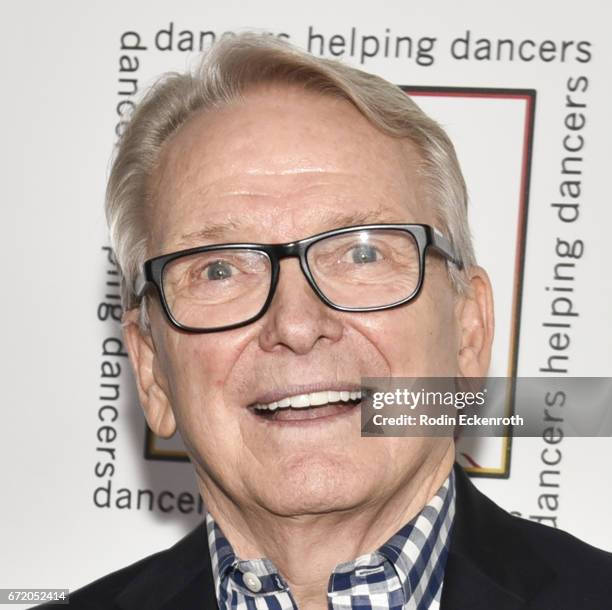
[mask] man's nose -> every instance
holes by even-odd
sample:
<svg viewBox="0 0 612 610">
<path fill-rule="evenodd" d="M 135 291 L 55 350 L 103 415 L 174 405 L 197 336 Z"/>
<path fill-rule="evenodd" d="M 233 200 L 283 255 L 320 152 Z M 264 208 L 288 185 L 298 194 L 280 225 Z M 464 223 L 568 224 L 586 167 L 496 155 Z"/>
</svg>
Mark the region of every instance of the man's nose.
<svg viewBox="0 0 612 610">
<path fill-rule="evenodd" d="M 342 314 L 333 310 L 320 300 L 306 279 L 296 259 L 286 259 L 281 262 L 278 283 L 270 307 L 262 319 L 263 325 L 259 338 L 260 347 L 268 352 L 283 346 L 298 354 L 306 354 L 320 341 L 336 342 L 342 336 L 343 326 L 340 318 Z"/>
</svg>

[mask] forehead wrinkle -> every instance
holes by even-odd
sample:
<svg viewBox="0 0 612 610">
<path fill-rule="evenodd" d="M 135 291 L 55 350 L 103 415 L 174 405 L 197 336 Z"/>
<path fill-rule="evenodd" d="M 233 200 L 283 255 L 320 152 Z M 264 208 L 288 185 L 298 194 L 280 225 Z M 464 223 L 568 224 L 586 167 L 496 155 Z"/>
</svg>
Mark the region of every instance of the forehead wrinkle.
<svg viewBox="0 0 612 610">
<path fill-rule="evenodd" d="M 196 178 L 207 175 L 207 168 L 204 164 L 183 175 L 174 174 L 176 184 L 173 189 L 177 202 L 196 200 L 201 200 L 204 204 L 206 198 L 212 199 L 235 196 L 258 196 L 274 198 L 281 198 L 290 195 L 306 194 L 311 191 L 330 185 L 337 185 L 342 189 L 351 184 L 355 176 L 347 172 L 339 171 L 334 168 L 312 167 L 302 167 L 290 169 L 253 169 L 225 172 L 221 175 L 198 182 Z M 338 194 L 343 194 L 341 189 Z"/>
<path fill-rule="evenodd" d="M 316 216 L 319 221 L 317 229 L 310 229 L 315 233 L 348 226 L 389 222 L 403 222 L 407 219 L 398 218 L 396 213 L 382 205 L 377 208 L 365 211 L 350 211 L 344 212 L 333 210 L 319 211 Z M 229 217 L 224 221 L 212 223 L 201 229 L 181 235 L 179 244 L 185 245 L 200 244 L 208 241 L 226 239 L 232 232 L 241 235 L 253 235 L 246 241 L 261 241 L 255 233 L 255 225 L 250 222 L 244 222 L 244 215 L 237 219 Z M 310 235 L 304 235 L 298 238 L 302 239 Z"/>
</svg>

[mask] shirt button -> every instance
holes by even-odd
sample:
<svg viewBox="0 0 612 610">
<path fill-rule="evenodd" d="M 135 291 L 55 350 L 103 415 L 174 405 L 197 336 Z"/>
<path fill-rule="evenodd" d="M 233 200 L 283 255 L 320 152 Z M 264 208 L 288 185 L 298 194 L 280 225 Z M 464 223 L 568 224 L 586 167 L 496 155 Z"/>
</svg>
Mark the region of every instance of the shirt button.
<svg viewBox="0 0 612 610">
<path fill-rule="evenodd" d="M 259 592 L 262 588 L 262 584 L 260 579 L 252 572 L 247 572 L 243 574 L 243 579 L 244 583 L 249 590 L 255 593 Z"/>
</svg>

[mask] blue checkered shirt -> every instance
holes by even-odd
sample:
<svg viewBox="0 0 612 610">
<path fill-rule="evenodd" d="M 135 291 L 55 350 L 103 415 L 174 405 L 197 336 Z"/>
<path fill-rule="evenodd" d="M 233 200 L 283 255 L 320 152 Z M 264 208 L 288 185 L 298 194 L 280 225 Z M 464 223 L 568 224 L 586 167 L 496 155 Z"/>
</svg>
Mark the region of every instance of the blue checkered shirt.
<svg viewBox="0 0 612 610">
<path fill-rule="evenodd" d="M 437 493 L 418 515 L 405 525 L 375 552 L 363 555 L 352 561 L 338 565 L 330 576 L 327 595 L 329 610 L 430 610 L 439 608 L 444 573 L 449 543 L 449 536 L 455 509 L 455 491 L 454 472 L 451 473 Z M 269 559 L 240 560 L 211 516 L 208 512 L 206 518 L 209 547 L 218 603 L 220 610 L 297 610 L 297 605 L 286 582 Z"/>
</svg>

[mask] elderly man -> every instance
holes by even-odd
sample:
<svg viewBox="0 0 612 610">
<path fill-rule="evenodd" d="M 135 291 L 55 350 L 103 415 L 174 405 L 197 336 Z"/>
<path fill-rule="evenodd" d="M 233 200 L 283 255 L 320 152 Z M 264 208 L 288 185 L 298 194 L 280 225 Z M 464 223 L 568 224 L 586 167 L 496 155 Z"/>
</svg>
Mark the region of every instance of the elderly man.
<svg viewBox="0 0 612 610">
<path fill-rule="evenodd" d="M 174 547 L 91 584 L 70 597 L 76 608 L 207 609 L 593 608 L 612 608 L 611 557 L 565 534 L 510 516 L 479 493 L 455 464 L 452 437 L 364 438 L 359 432 L 362 377 L 480 377 L 487 374 L 493 333 L 491 286 L 484 270 L 476 265 L 467 226 L 466 191 L 453 147 L 443 130 L 396 87 L 379 78 L 332 61 L 317 59 L 271 38 L 244 34 L 217 43 L 194 75 L 171 75 L 158 82 L 142 101 L 122 139 L 109 182 L 107 208 L 113 244 L 124 278 L 124 331 L 147 423 L 158 436 L 169 437 L 178 429 L 191 458 L 207 510 L 205 522 Z"/>
</svg>

